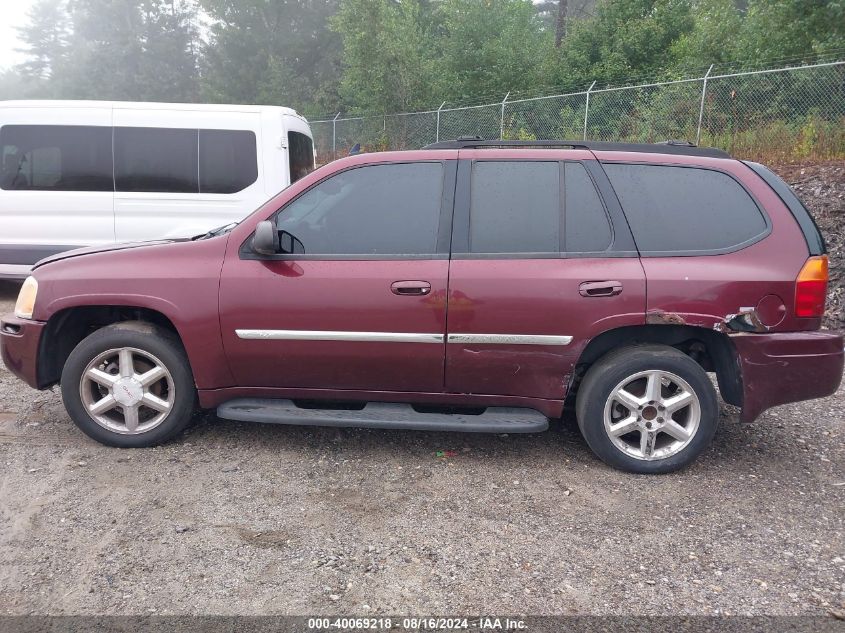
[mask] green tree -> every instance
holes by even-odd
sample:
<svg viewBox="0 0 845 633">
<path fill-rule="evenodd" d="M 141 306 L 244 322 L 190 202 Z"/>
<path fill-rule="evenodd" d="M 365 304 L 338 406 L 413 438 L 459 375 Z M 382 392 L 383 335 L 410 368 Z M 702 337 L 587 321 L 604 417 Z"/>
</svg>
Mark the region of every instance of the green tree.
<svg viewBox="0 0 845 633">
<path fill-rule="evenodd" d="M 340 40 L 328 29 L 328 20 L 337 10 L 337 0 L 202 0 L 202 6 L 212 21 L 209 41 L 203 52 L 203 97 L 217 102 L 256 103 L 292 106 L 307 113 L 323 107 L 336 106 L 338 99 L 337 87 L 340 71 Z"/>
<path fill-rule="evenodd" d="M 672 46 L 679 38 L 693 29 L 694 23 L 689 2 L 685 0 L 605 0 L 598 3 L 594 17 L 572 24 L 561 48 L 550 55 L 544 75 L 557 86 L 564 89 L 583 89 L 596 79 L 600 84 L 626 81 L 636 76 L 658 76 L 665 73 L 674 61 Z"/>
<path fill-rule="evenodd" d="M 25 26 L 18 28 L 18 36 L 24 46 L 19 50 L 28 58 L 16 70 L 25 78 L 47 80 L 62 63 L 67 51 L 69 31 L 67 23 L 68 19 L 64 3 L 60 0 L 40 0 L 28 11 L 28 22 Z"/>
<path fill-rule="evenodd" d="M 197 99 L 198 81 L 196 63 L 196 7 L 191 0 L 67 0 L 67 4 L 54 0 L 41 0 L 32 11 L 29 24 L 20 30 L 27 59 L 17 70 L 23 77 L 39 80 L 30 96 L 67 98 L 190 101 Z"/>
<path fill-rule="evenodd" d="M 833 51 L 841 52 L 845 39 L 845 3 L 841 0 L 749 0 L 747 13 L 741 37 L 742 48 L 741 53 L 745 58 L 758 62 L 774 59 L 799 58 L 812 62 L 818 55 Z"/>
<path fill-rule="evenodd" d="M 440 56 L 437 66 L 442 88 L 440 92 L 452 101 L 503 96 L 507 91 L 516 92 L 535 88 L 539 80 L 540 63 L 544 45 L 551 41 L 543 34 L 542 25 L 530 0 L 443 0 L 438 6 L 441 22 L 442 34 L 437 45 Z"/>
<path fill-rule="evenodd" d="M 424 27 L 432 24 L 431 15 L 424 15 L 429 4 L 410 0 L 344 0 L 331 24 L 343 40 L 343 74 L 340 86 L 341 98 L 354 109 L 366 112 L 404 112 L 426 107 L 439 96 L 435 91 L 435 71 L 430 31 Z"/>
<path fill-rule="evenodd" d="M 148 0 L 141 4 L 143 30 L 141 34 L 142 44 L 142 59 L 139 68 L 139 81 L 144 87 L 144 99 L 158 101 L 193 102 L 199 98 L 198 52 L 197 7 L 193 3 L 174 0 Z"/>
<path fill-rule="evenodd" d="M 743 46 L 741 36 L 745 22 L 743 14 L 736 5 L 735 0 L 697 0 L 693 5 L 694 26 L 691 30 L 683 34 L 673 43 L 671 52 L 674 59 L 673 63 L 680 73 L 697 71 L 710 65 L 732 62 L 743 58 Z"/>
</svg>

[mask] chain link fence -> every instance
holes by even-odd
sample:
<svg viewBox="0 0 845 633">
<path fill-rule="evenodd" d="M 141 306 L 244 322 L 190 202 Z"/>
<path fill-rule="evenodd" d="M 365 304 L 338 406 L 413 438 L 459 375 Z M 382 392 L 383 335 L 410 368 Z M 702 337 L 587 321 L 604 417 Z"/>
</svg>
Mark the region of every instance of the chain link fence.
<svg viewBox="0 0 845 633">
<path fill-rule="evenodd" d="M 669 139 L 688 140 L 723 149 L 740 158 L 779 162 L 791 160 L 845 158 L 845 60 L 811 65 L 724 74 L 712 73 L 713 66 L 704 77 L 620 87 L 601 87 L 568 94 L 510 100 L 506 95 L 501 102 L 474 106 L 446 108 L 422 112 L 325 119 L 311 122 L 318 162 L 323 163 L 347 154 L 356 143 L 365 151 L 416 149 L 437 141 L 477 135 L 485 139 L 574 139 L 637 142 L 655 142 Z"/>
</svg>

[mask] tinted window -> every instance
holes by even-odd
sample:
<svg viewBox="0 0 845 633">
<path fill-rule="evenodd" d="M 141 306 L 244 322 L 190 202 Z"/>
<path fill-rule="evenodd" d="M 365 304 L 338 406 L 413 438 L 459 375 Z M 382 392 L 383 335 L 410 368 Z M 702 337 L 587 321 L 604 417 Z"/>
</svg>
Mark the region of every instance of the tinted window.
<svg viewBox="0 0 845 633">
<path fill-rule="evenodd" d="M 199 130 L 199 189 L 201 193 L 236 193 L 248 187 L 257 180 L 257 159 L 255 134 L 251 131 L 233 130 Z"/>
<path fill-rule="evenodd" d="M 643 252 L 689 252 L 727 249 L 742 244 L 764 233 L 767 227 L 765 219 L 753 200 L 735 180 L 723 173 L 706 169 L 651 165 L 605 164 L 605 169 L 625 211 L 638 247 Z"/>
<path fill-rule="evenodd" d="M 291 183 L 295 182 L 313 170 L 314 165 L 313 142 L 307 135 L 296 132 L 288 132 L 288 140 L 290 163 L 290 179 Z"/>
<path fill-rule="evenodd" d="M 560 253 L 560 170 L 558 162 L 502 161 L 479 161 L 474 164 L 472 174 L 470 220 L 470 253 Z"/>
<path fill-rule="evenodd" d="M 580 163 L 565 163 L 565 181 L 564 185 L 565 197 L 565 251 L 570 252 L 593 252 L 606 250 L 611 243 L 612 235 L 605 208 L 585 167 Z"/>
<path fill-rule="evenodd" d="M 114 129 L 114 163 L 116 191 L 127 192 L 198 193 L 198 129 L 181 129 L 118 127 Z"/>
<path fill-rule="evenodd" d="M 431 254 L 436 252 L 442 185 L 442 165 L 438 163 L 411 163 L 405 164 L 367 166 L 346 171 L 332 177 L 309 190 L 282 210 L 277 221 L 279 230 L 285 230 L 301 241 L 303 253 L 311 255 L 376 255 Z"/>
<path fill-rule="evenodd" d="M 111 152 L 112 132 L 111 127 L 85 126 L 48 126 L 8 125 L 0 128 L 0 142 L 2 161 L 0 168 L 0 188 L 8 190 L 105 191 L 113 191 L 113 182 Z"/>
</svg>

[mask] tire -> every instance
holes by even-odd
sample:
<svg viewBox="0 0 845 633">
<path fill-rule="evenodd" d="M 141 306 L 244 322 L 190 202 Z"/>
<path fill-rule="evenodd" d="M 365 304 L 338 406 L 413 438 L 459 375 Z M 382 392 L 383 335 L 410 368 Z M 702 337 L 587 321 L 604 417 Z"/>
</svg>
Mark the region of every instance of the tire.
<svg viewBox="0 0 845 633">
<path fill-rule="evenodd" d="M 61 374 L 61 391 L 66 410 L 76 425 L 88 436 L 105 445 L 124 448 L 136 448 L 156 446 L 171 439 L 184 430 L 191 420 L 196 400 L 196 391 L 188 359 L 179 338 L 170 331 L 146 322 L 130 321 L 106 326 L 94 332 L 81 341 L 69 355 Z"/>
<path fill-rule="evenodd" d="M 650 474 L 667 473 L 686 467 L 696 459 L 711 442 L 718 425 L 719 410 L 715 389 L 707 374 L 697 362 L 674 348 L 660 345 L 642 345 L 622 348 L 604 356 L 589 369 L 578 391 L 576 399 L 576 415 L 581 433 L 594 453 L 608 465 L 631 473 Z"/>
</svg>

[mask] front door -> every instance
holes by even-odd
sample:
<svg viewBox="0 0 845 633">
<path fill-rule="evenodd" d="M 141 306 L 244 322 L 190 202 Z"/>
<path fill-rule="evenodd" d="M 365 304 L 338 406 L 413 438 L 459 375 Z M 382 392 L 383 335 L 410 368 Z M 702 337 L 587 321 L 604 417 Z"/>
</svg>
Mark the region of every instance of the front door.
<svg viewBox="0 0 845 633">
<path fill-rule="evenodd" d="M 518 396 L 556 400 L 564 398 L 575 364 L 589 339 L 606 330 L 645 322 L 645 275 L 617 201 L 609 195 L 604 202 L 595 185 L 607 178 L 588 152 L 571 153 L 584 160 L 461 160 L 449 289 L 446 386 L 448 392 Z M 482 150 L 470 153 L 470 158 L 481 158 Z"/>
<path fill-rule="evenodd" d="M 222 271 L 220 293 L 220 318 L 226 352 L 237 385 L 252 387 L 281 387 L 301 389 L 441 392 L 443 387 L 449 232 L 454 184 L 455 161 L 428 161 L 355 166 L 327 177 L 284 206 L 273 219 L 289 254 L 264 259 L 256 256 L 245 242 L 238 253 L 230 249 Z"/>
</svg>

